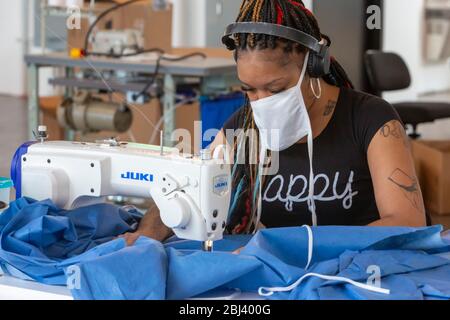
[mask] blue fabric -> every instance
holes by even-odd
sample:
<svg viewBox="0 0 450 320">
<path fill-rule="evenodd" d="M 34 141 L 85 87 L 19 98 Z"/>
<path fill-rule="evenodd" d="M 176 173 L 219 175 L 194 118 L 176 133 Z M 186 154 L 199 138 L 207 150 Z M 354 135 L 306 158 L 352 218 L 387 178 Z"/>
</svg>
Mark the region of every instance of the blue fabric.
<svg viewBox="0 0 450 320">
<path fill-rule="evenodd" d="M 110 240 L 121 233 L 133 230 L 139 218 L 134 214 L 109 205 L 97 205 L 70 211 L 59 210 L 48 201 L 37 202 L 27 199 L 18 199 L 0 218 L 0 263 L 3 270 L 12 275 L 45 283 L 64 285 L 73 278 L 73 266 L 79 273 L 79 286 L 73 287 L 71 291 L 75 299 L 183 299 L 196 296 L 217 289 L 239 289 L 246 292 L 256 292 L 261 287 L 288 286 L 307 273 L 312 272 L 345 277 L 363 283 L 368 280 L 370 266 L 378 266 L 381 273 L 381 287 L 392 291 L 389 295 L 367 291 L 346 283 L 307 277 L 299 286 L 288 292 L 273 294 L 269 299 L 450 299 L 450 260 L 442 257 L 450 252 L 450 242 L 441 237 L 442 227 L 418 228 L 346 227 L 333 226 L 312 228 L 313 238 L 312 265 L 305 271 L 308 257 L 308 234 L 306 228 L 301 227 L 262 230 L 253 237 L 245 236 L 231 236 L 215 243 L 215 251 L 211 253 L 200 251 L 200 243 L 189 241 L 173 239 L 163 244 L 141 236 L 134 246 L 126 247 L 123 239 Z M 241 255 L 234 255 L 229 252 L 245 245 Z"/>
<path fill-rule="evenodd" d="M 81 257 L 77 260 L 66 262 L 66 267 L 74 264 L 79 267 L 80 281 L 79 287 L 72 290 L 72 294 L 75 299 L 91 300 L 96 299 L 108 300 L 113 299 L 122 299 L 143 300 L 156 299 L 160 300 L 165 298 L 166 288 L 167 266 L 166 254 L 163 245 L 156 241 L 146 238 L 140 237 L 133 247 L 127 247 L 123 239 L 118 239 L 99 246 L 91 250 L 89 257 Z"/>
<path fill-rule="evenodd" d="M 65 267 L 93 255 L 89 250 L 103 243 L 109 242 L 115 237 L 126 232 L 133 232 L 136 228 L 141 216 L 137 211 L 126 211 L 112 205 L 101 204 L 68 211 L 57 208 L 50 200 L 38 202 L 27 198 L 20 198 L 10 204 L 9 208 L 0 216 L 0 266 L 5 273 L 28 279 L 32 279 L 43 283 L 64 285 L 67 281 L 64 272 Z"/>
<path fill-rule="evenodd" d="M 200 100 L 200 104 L 202 125 L 202 148 L 207 148 L 211 142 L 212 142 L 214 137 L 210 137 L 213 138 L 209 140 L 204 139 L 204 134 L 207 130 L 211 129 L 215 129 L 220 130 L 223 126 L 226 121 L 230 118 L 232 114 L 240 108 L 244 104 L 245 100 L 243 93 L 235 93 L 225 96 L 221 96 L 217 98 L 211 99 L 204 97 Z"/>
</svg>

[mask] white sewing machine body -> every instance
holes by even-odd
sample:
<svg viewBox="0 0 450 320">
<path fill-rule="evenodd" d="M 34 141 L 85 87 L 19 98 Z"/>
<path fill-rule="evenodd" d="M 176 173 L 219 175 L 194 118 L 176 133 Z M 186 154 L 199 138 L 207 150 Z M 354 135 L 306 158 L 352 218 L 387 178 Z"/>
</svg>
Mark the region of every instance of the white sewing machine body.
<svg viewBox="0 0 450 320">
<path fill-rule="evenodd" d="M 127 143 L 90 143 L 59 141 L 33 143 L 20 157 L 21 195 L 39 200 L 50 199 L 58 206 L 67 209 L 83 206 L 104 201 L 105 197 L 114 195 L 151 198 L 159 208 L 162 220 L 180 238 L 199 241 L 214 241 L 222 239 L 227 219 L 230 199 L 230 168 L 223 160 L 213 159 L 203 159 L 189 155 L 180 155 L 173 149 L 161 153 L 160 147 Z"/>
</svg>

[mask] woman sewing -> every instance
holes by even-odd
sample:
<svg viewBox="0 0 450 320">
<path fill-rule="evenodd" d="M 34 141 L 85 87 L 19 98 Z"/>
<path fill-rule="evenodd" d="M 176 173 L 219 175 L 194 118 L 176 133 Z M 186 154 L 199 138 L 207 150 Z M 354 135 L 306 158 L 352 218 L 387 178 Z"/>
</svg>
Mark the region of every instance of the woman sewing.
<svg viewBox="0 0 450 320">
<path fill-rule="evenodd" d="M 397 114 L 390 104 L 379 98 L 354 90 L 350 80 L 336 60 L 314 51 L 301 43 L 303 38 L 299 35 L 301 41 L 292 41 L 296 34 L 277 29 L 274 25 L 291 28 L 313 37 L 322 46 L 330 46 L 330 39 L 320 31 L 317 20 L 301 1 L 281 0 L 243 0 L 237 22 L 259 23 L 257 27 L 245 25 L 237 26 L 227 42 L 229 49 L 234 50 L 238 75 L 247 97 L 247 103 L 227 121 L 211 147 L 227 144 L 233 152 L 233 159 L 243 154 L 246 161 L 235 161 L 233 165 L 233 193 L 227 230 L 232 234 L 249 233 L 261 227 L 271 228 L 310 225 L 424 226 L 426 222 L 423 202 L 406 133 Z M 143 220 L 136 234 L 124 235 L 130 244 L 142 234 L 162 241 L 172 234 L 162 223 L 157 212 L 154 208 Z M 237 138 L 228 134 L 237 130 L 255 130 L 258 134 L 252 136 L 258 148 L 248 148 L 248 138 Z M 258 162 L 253 164 L 249 159 L 256 155 Z M 274 164 L 277 170 L 271 172 L 267 168 Z"/>
</svg>

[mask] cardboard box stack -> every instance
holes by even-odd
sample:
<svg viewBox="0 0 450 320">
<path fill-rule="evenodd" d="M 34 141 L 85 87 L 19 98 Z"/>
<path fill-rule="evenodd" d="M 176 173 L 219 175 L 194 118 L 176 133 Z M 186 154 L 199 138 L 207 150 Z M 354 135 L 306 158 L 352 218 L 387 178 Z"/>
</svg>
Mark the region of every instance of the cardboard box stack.
<svg viewBox="0 0 450 320">
<path fill-rule="evenodd" d="M 152 48 L 160 48 L 167 52 L 171 52 L 172 36 L 172 7 L 170 6 L 168 10 L 160 11 L 154 11 L 149 1 L 144 2 L 138 2 L 121 8 L 111 12 L 100 21 L 97 29 L 102 30 L 108 28 L 121 30 L 129 28 L 136 29 L 143 31 L 144 37 L 144 45 L 145 49 Z M 85 36 L 89 26 L 88 19 L 81 19 L 81 29 L 68 30 L 68 49 L 75 48 L 84 48 Z M 101 12 L 111 7 L 114 3 L 96 3 L 96 11 Z M 85 1 L 86 8 L 90 4 Z"/>
<path fill-rule="evenodd" d="M 433 224 L 442 224 L 446 229 L 450 229 L 450 141 L 431 141 L 417 140 L 412 143 L 415 162 L 418 177 L 423 194 L 426 211 L 430 214 Z"/>
<path fill-rule="evenodd" d="M 144 31 L 145 48 L 160 48 L 169 53 L 180 56 L 194 52 L 204 52 L 208 57 L 221 58 L 232 58 L 232 52 L 222 48 L 172 48 L 172 6 L 166 11 L 153 11 L 150 1 L 142 1 L 119 9 L 108 14 L 98 25 L 99 30 L 108 28 L 117 29 L 135 28 Z M 144 105 L 136 105 L 132 106 L 133 116 L 133 123 L 129 133 L 119 134 L 112 132 L 102 132 L 90 134 L 82 137 L 78 136 L 78 139 L 92 140 L 114 136 L 124 140 L 134 140 L 140 143 L 146 143 L 159 144 L 159 134 L 154 134 L 155 130 L 163 129 L 155 127 L 161 117 L 161 107 L 158 101 L 154 100 Z M 45 104 L 43 119 L 44 123 L 48 125 L 52 141 L 64 139 L 64 131 L 59 126 L 56 119 L 56 108 L 63 98 L 59 97 L 49 97 L 41 101 Z M 199 102 L 178 107 L 176 111 L 176 128 L 188 129 L 193 139 L 195 134 L 194 122 L 200 120 L 200 109 Z M 84 47 L 85 36 L 89 25 L 87 19 L 82 19 L 80 30 L 68 30 L 68 49 Z M 100 2 L 96 4 L 96 8 L 101 12 L 111 7 L 113 3 Z M 124 96 L 117 92 L 114 96 L 113 101 L 124 101 Z M 191 150 L 198 153 L 200 142 L 191 144 Z M 115 0 L 120 3 L 127 0 Z M 85 1 L 85 5 L 89 6 L 89 1 Z"/>
</svg>

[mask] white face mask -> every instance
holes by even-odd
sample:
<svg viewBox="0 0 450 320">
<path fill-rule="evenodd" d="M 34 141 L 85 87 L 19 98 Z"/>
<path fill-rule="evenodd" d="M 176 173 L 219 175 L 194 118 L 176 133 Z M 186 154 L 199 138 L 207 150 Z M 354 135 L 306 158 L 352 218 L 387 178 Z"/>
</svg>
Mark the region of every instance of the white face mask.
<svg viewBox="0 0 450 320">
<path fill-rule="evenodd" d="M 309 134 L 311 130 L 310 122 L 301 89 L 301 85 L 304 80 L 309 53 L 307 52 L 299 81 L 294 87 L 277 94 L 251 102 L 255 122 L 260 132 L 260 137 L 263 148 L 274 151 L 281 151 L 290 147 L 296 143 L 302 138 Z"/>
<path fill-rule="evenodd" d="M 309 52 L 305 55 L 305 59 L 299 81 L 296 86 L 277 94 L 251 102 L 255 122 L 260 132 L 261 149 L 260 152 L 260 164 L 264 164 L 267 150 L 278 152 L 287 149 L 307 135 L 308 154 L 310 167 L 308 199 L 308 207 L 312 215 L 313 226 L 317 226 L 317 219 L 314 198 L 314 176 L 312 163 L 313 155 L 313 138 L 311 124 L 301 89 L 301 85 L 304 79 L 306 72 L 307 63 L 309 56 Z M 258 224 L 261 216 L 262 198 L 262 185 L 259 183 L 259 197 L 257 223 Z M 260 165 L 259 174 L 259 181 L 264 171 Z"/>
</svg>

